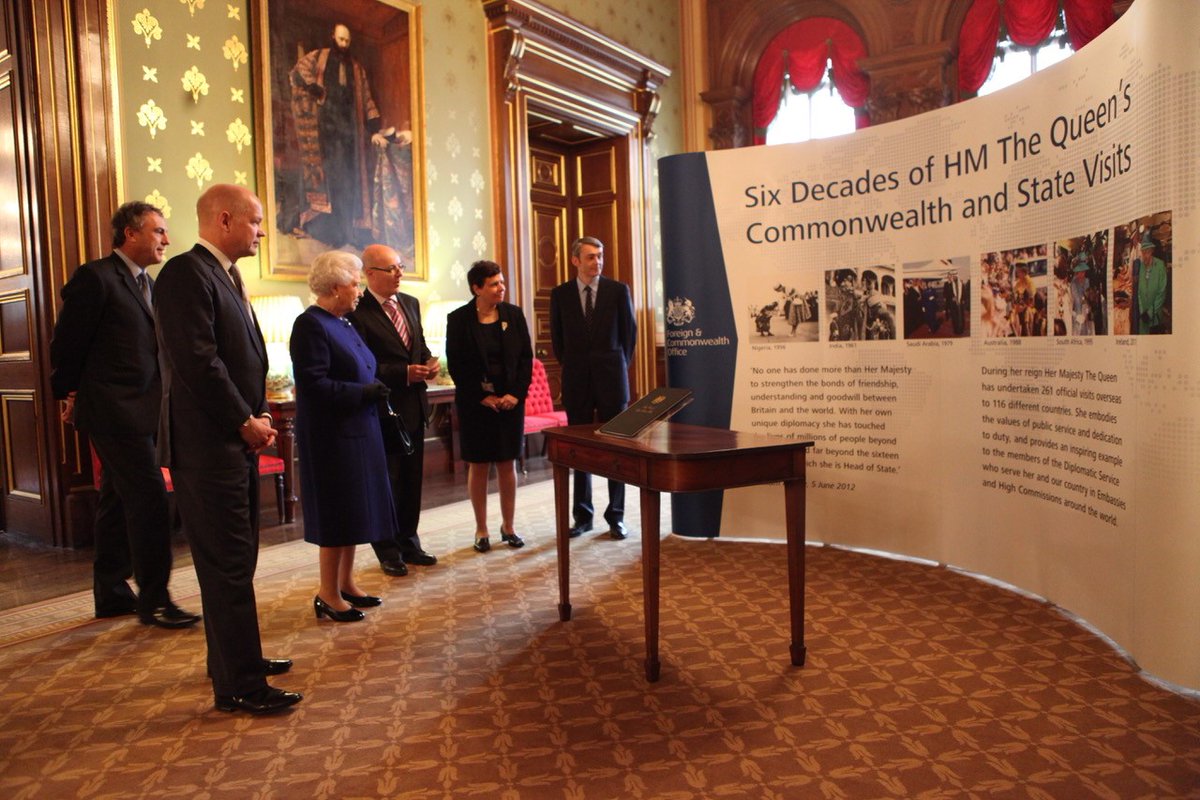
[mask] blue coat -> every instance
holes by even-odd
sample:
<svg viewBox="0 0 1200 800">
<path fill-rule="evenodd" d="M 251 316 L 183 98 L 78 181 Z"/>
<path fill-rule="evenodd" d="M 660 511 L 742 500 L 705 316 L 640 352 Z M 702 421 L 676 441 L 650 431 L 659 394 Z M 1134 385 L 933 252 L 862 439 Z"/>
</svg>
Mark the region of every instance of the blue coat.
<svg viewBox="0 0 1200 800">
<path fill-rule="evenodd" d="M 300 464 L 300 478 L 305 540 L 323 546 L 344 546 L 393 538 L 397 528 L 376 404 L 364 401 L 364 388 L 375 381 L 376 361 L 367 346 L 346 320 L 334 316 L 314 305 L 296 319 L 291 336 L 290 347 L 296 386 L 296 411 L 295 432 Z"/>
</svg>

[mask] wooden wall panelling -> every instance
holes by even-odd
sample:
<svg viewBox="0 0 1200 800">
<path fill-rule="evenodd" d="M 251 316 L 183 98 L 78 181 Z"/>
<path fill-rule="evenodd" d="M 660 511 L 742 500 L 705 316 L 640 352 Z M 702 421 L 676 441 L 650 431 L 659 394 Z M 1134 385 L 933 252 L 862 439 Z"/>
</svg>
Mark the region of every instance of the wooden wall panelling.
<svg viewBox="0 0 1200 800">
<path fill-rule="evenodd" d="M 632 290 L 641 334 L 635 363 L 635 391 L 643 392 L 653 384 L 654 354 L 654 318 L 649 270 L 650 236 L 649 212 L 652 165 L 648 143 L 659 104 L 658 89 L 671 73 L 664 66 L 532 0 L 481 0 L 486 17 L 489 76 L 489 110 L 493 134 L 493 155 L 499 179 L 493 185 L 498 256 L 514 275 L 514 301 L 522 306 L 536 330 L 545 311 L 535 297 L 541 276 L 536 277 L 535 222 L 531 210 L 529 114 L 549 115 L 590 131 L 597 139 L 624 140 L 617 171 L 623 172 L 628 201 L 613 227 L 619 239 L 606 254 L 606 262 L 615 263 Z"/>
</svg>

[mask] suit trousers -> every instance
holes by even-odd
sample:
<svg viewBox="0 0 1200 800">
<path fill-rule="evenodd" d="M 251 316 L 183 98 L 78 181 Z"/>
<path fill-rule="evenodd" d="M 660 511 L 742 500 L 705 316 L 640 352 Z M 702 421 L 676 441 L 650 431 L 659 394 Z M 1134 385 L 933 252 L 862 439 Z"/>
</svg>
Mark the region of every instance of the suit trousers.
<svg viewBox="0 0 1200 800">
<path fill-rule="evenodd" d="M 407 454 L 401 451 L 387 453 L 387 466 L 397 524 L 397 532 L 395 538 L 372 543 L 372 548 L 381 563 L 406 557 L 422 550 L 418 531 L 422 498 L 424 435 L 423 427 L 408 431 L 413 447 L 413 454 Z"/>
<path fill-rule="evenodd" d="M 576 526 L 590 526 L 594 518 L 594 507 L 592 501 L 592 486 L 590 473 L 575 470 L 573 478 L 573 519 Z M 585 409 L 578 407 L 567 407 L 568 424 L 589 424 L 595 422 L 606 422 L 619 413 L 624 407 L 608 408 L 601 408 L 597 406 L 590 406 Z M 603 516 L 610 525 L 623 521 L 625 509 L 625 484 L 616 480 L 608 479 L 609 502 Z"/>
<path fill-rule="evenodd" d="M 89 437 L 102 465 L 100 489 L 94 525 L 94 597 L 97 612 L 120 609 L 130 598 L 126 579 L 133 575 L 138 587 L 137 609 L 148 613 L 169 603 L 168 584 L 172 563 L 168 501 L 162 473 L 157 463 L 154 436 L 146 434 L 118 434 L 90 433 Z"/>
<path fill-rule="evenodd" d="M 266 686 L 253 580 L 257 562 L 259 541 L 257 455 L 249 456 L 243 466 L 218 468 L 172 468 L 176 500 L 190 548 L 200 588 L 207 647 L 207 662 L 216 695 L 245 695 Z"/>
</svg>

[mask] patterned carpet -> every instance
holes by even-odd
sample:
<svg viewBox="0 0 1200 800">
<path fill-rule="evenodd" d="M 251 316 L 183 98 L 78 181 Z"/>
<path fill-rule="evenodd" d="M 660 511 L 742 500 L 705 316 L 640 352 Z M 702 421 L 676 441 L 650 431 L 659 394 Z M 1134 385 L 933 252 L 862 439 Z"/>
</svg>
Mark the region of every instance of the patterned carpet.
<svg viewBox="0 0 1200 800">
<path fill-rule="evenodd" d="M 257 585 L 266 654 L 294 658 L 297 667 L 274 683 L 307 696 L 291 713 L 265 719 L 216 712 L 204 676 L 203 634 L 148 629 L 131 620 L 92 621 L 86 595 L 19 610 L 0 619 L 0 798 L 339 798 L 663 799 L 770 798 L 1200 798 L 1200 702 L 1155 687 L 1100 639 L 1046 605 L 946 569 L 826 547 L 808 548 L 808 665 L 793 669 L 787 658 L 786 567 L 779 543 L 663 540 L 662 680 L 652 685 L 644 680 L 638 530 L 623 544 L 592 534 L 572 543 L 574 621 L 558 622 L 550 484 L 521 488 L 517 524 L 530 546 L 480 555 L 470 550 L 470 509 L 462 503 L 428 512 L 423 537 L 443 563 L 393 580 L 372 569 L 369 549 L 360 553 L 363 586 L 387 598 L 363 623 L 341 625 L 312 619 L 316 549 L 299 542 L 264 550 Z M 181 604 L 197 608 L 194 585 L 181 573 L 172 584 Z"/>
</svg>

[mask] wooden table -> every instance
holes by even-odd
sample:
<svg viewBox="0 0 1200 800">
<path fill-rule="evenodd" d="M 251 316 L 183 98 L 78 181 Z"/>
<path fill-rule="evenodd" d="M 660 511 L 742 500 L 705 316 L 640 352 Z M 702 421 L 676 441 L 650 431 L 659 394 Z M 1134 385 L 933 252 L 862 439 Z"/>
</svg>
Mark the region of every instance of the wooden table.
<svg viewBox="0 0 1200 800">
<path fill-rule="evenodd" d="M 295 522 L 295 509 L 298 498 L 295 493 L 295 423 L 296 405 L 294 397 L 287 398 L 268 399 L 268 409 L 278 433 L 276 441 L 276 450 L 284 465 L 283 478 L 284 500 L 282 522 L 286 524 Z"/>
<path fill-rule="evenodd" d="M 799 667 L 805 663 L 804 620 L 805 463 L 807 450 L 814 441 L 798 441 L 684 424 L 662 423 L 637 439 L 625 439 L 596 433 L 597 424 L 546 428 L 547 458 L 552 463 L 556 513 L 560 620 L 569 621 L 572 613 L 569 598 L 569 470 L 574 468 L 641 488 L 643 594 L 646 648 L 645 670 L 648 681 L 657 681 L 661 672 L 658 651 L 660 560 L 660 492 L 698 492 L 777 482 L 784 482 L 791 627 L 790 662 Z M 720 520 L 713 520 L 714 531 Z"/>
</svg>

